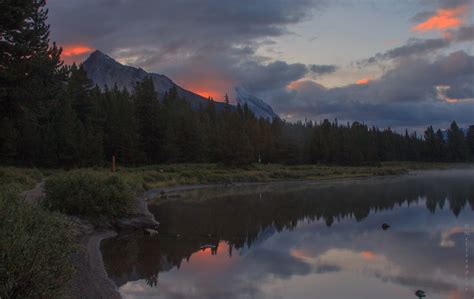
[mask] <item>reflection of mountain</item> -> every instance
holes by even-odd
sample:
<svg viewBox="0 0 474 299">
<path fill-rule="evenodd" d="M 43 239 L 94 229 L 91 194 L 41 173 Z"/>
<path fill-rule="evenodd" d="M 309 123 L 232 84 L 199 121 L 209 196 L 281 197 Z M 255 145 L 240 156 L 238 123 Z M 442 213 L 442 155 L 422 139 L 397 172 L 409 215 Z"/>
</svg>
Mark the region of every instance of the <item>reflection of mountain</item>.
<svg viewBox="0 0 474 299">
<path fill-rule="evenodd" d="M 389 179 L 378 183 L 349 185 L 341 185 L 322 187 L 286 187 L 276 191 L 258 189 L 256 193 L 249 192 L 224 194 L 217 199 L 199 200 L 188 196 L 199 193 L 187 193 L 183 200 L 164 201 L 149 207 L 161 224 L 159 237 L 132 236 L 127 238 L 115 238 L 103 242 L 104 261 L 110 276 L 118 285 L 141 278 L 146 278 L 152 283 L 159 273 L 180 266 L 183 260 L 189 259 L 194 253 L 199 251 L 202 244 L 213 244 L 218 245 L 221 240 L 229 243 L 229 254 L 233 250 L 242 250 L 243 246 L 255 247 L 276 232 L 295 229 L 300 221 L 304 219 L 311 222 L 324 221 L 328 227 L 345 219 L 360 221 L 364 219 L 371 213 L 378 213 L 408 204 L 413 205 L 424 203 L 432 213 L 449 205 L 450 210 L 457 216 L 468 204 L 474 209 L 474 193 L 472 171 L 468 175 L 452 177 L 448 175 L 436 177 L 422 177 L 414 176 L 397 179 Z"/>
</svg>

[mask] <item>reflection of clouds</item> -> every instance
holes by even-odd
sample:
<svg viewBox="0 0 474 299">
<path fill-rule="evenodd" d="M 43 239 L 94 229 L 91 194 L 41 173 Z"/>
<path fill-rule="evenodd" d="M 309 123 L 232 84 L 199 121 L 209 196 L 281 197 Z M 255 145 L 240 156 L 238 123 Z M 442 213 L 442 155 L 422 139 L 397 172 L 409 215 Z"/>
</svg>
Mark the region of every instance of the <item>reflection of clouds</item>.
<svg viewBox="0 0 474 299">
<path fill-rule="evenodd" d="M 441 237 L 440 246 L 443 247 L 455 247 L 455 242 L 450 238 L 455 235 L 467 233 L 474 233 L 474 227 L 466 227 L 468 228 L 462 227 L 453 227 L 441 232 Z"/>
<path fill-rule="evenodd" d="M 295 257 L 294 257 L 286 252 L 277 251 L 266 249 L 257 249 L 249 254 L 246 259 L 248 264 L 246 270 L 252 278 L 261 278 L 264 276 L 271 275 L 283 279 L 288 278 L 293 275 L 305 275 L 311 273 L 311 267 L 307 262 Z"/>
<path fill-rule="evenodd" d="M 144 281 L 130 282 L 120 287 L 125 298 L 146 298 L 150 297 L 169 298 L 326 298 L 342 299 L 393 298 L 412 298 L 414 290 L 421 288 L 428 292 L 430 299 L 457 299 L 464 286 L 464 225 L 469 224 L 474 227 L 474 212 L 464 207 L 456 218 L 447 205 L 433 211 L 427 210 L 429 196 L 433 194 L 445 196 L 435 189 L 431 194 L 420 197 L 409 206 L 402 201 L 393 210 L 371 209 L 368 217 L 357 223 L 353 216 L 342 217 L 327 228 L 323 219 L 315 220 L 299 219 L 295 228 L 269 229 L 260 232 L 250 248 L 238 249 L 245 254 L 235 254 L 229 259 L 227 245 L 221 242 L 216 256 L 205 252 L 193 253 L 188 262 L 183 262 L 180 269 L 160 272 L 158 287 L 148 288 Z M 384 231 L 379 227 L 384 221 L 391 225 L 390 230 Z M 454 192 L 454 188 L 446 188 L 442 191 Z"/>
</svg>

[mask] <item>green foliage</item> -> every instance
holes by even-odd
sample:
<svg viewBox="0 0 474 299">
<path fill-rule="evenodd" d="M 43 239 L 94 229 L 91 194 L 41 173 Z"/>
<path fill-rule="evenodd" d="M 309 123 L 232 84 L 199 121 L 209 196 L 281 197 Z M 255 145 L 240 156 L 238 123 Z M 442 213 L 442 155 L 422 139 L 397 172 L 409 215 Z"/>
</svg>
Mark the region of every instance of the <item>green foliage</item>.
<svg viewBox="0 0 474 299">
<path fill-rule="evenodd" d="M 70 258 L 75 249 L 68 225 L 64 218 L 59 214 L 49 212 L 42 208 L 25 203 L 19 200 L 16 195 L 18 190 L 3 187 L 0 196 L 0 298 L 58 298 L 66 283 L 70 280 L 73 270 L 70 264 Z"/>
<path fill-rule="evenodd" d="M 93 221 L 103 221 L 112 220 L 126 215 L 130 210 L 134 202 L 135 195 L 131 188 L 122 178 L 117 175 L 103 173 L 86 170 L 77 170 L 68 172 L 51 177 L 46 181 L 45 188 L 46 197 L 44 203 L 49 209 L 71 215 L 77 215 L 85 217 Z"/>
<path fill-rule="evenodd" d="M 17 189 L 20 191 L 25 191 L 31 189 L 38 183 L 42 180 L 43 176 L 39 170 L 35 169 L 20 168 L 10 167 L 0 167 L 0 193 L 4 193 L 6 189 L 12 188 Z"/>
</svg>

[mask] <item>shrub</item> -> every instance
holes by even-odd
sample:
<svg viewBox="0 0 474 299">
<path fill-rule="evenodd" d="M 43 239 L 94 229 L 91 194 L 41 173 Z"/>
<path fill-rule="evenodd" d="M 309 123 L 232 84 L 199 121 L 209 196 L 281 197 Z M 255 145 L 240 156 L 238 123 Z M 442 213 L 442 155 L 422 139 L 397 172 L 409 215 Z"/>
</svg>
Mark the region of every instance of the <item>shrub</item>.
<svg viewBox="0 0 474 299">
<path fill-rule="evenodd" d="M 89 171 L 72 171 L 61 175 L 53 177 L 47 180 L 45 186 L 46 197 L 44 203 L 49 209 L 71 215 L 82 216 L 90 220 L 95 221 L 112 220 L 123 216 L 127 214 L 132 206 L 134 201 L 134 194 L 131 188 L 121 177 L 111 174 L 102 174 Z"/>
<path fill-rule="evenodd" d="M 70 256 L 75 250 L 68 225 L 63 216 L 58 213 L 53 213 L 40 207 L 21 202 L 13 190 L 2 189 L 0 196 L 0 298 L 58 298 L 64 286 L 70 279 L 73 273 L 73 268 L 70 263 Z"/>
<path fill-rule="evenodd" d="M 22 191 L 30 189 L 34 187 L 38 182 L 42 180 L 42 176 L 41 172 L 36 169 L 19 168 L 11 167 L 0 167 L 0 189 L 8 188 L 6 187 L 15 185 Z"/>
</svg>

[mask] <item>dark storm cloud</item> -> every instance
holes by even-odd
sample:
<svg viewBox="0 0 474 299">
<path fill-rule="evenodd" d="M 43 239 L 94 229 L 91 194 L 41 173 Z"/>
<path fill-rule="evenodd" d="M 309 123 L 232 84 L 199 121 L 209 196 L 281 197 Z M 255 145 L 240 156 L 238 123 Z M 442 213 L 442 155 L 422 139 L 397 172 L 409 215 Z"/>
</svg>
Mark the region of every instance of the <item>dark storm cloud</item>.
<svg viewBox="0 0 474 299">
<path fill-rule="evenodd" d="M 255 62 L 251 62 L 239 65 L 234 70 L 239 77 L 238 79 L 245 88 L 252 92 L 260 92 L 275 89 L 286 85 L 305 76 L 308 72 L 307 66 L 299 63 L 289 64 L 283 61 L 276 61 L 265 65 Z"/>
<path fill-rule="evenodd" d="M 440 4 L 438 5 L 442 8 L 450 8 L 457 7 L 463 5 L 468 5 L 472 4 L 472 0 L 437 0 L 439 1 L 434 1 Z"/>
<path fill-rule="evenodd" d="M 351 85 L 343 87 L 328 89 L 312 81 L 300 82 L 293 91 L 281 90 L 273 95 L 275 109 L 297 115 L 301 118 L 337 118 L 341 120 L 360 120 L 379 125 L 406 126 L 417 126 L 430 123 L 435 124 L 444 124 L 453 119 L 465 124 L 471 123 L 474 112 L 474 104 L 471 100 L 474 96 L 473 80 L 474 76 L 474 57 L 462 51 L 458 51 L 445 56 L 441 56 L 434 60 L 422 59 L 404 59 L 380 78 L 363 85 Z M 440 85 L 446 88 L 444 96 L 458 100 L 458 102 L 448 103 L 439 90 Z"/>
<path fill-rule="evenodd" d="M 448 47 L 451 43 L 450 40 L 444 38 L 428 39 L 421 39 L 413 38 L 408 40 L 408 41 L 405 45 L 394 48 L 385 52 L 381 52 L 368 59 L 361 62 L 361 65 L 369 64 L 378 62 L 384 60 L 403 58 L 415 55 L 423 54 L 429 52 Z"/>
<path fill-rule="evenodd" d="M 320 1 L 306 0 L 289 1 L 279 0 L 265 0 L 261 1 L 205 0 L 199 2 L 182 0 L 168 1 L 143 0 L 138 2 L 129 0 L 84 0 L 80 1 L 70 0 L 49 0 L 48 4 L 54 37 L 65 43 L 77 42 L 82 38 L 86 38 L 93 46 L 100 47 L 107 52 L 117 47 L 130 47 L 133 43 L 141 45 L 165 46 L 173 44 L 197 47 L 211 43 L 225 44 L 230 43 L 242 43 L 256 38 L 278 36 L 286 33 L 288 25 L 297 23 L 311 16 L 313 9 Z"/>
<path fill-rule="evenodd" d="M 309 70 L 315 74 L 319 75 L 331 73 L 335 72 L 337 70 L 337 66 L 335 65 L 310 65 L 309 68 Z"/>
<path fill-rule="evenodd" d="M 369 58 L 359 61 L 356 63 L 359 67 L 363 67 L 369 64 L 377 63 L 386 60 L 391 60 L 402 59 L 418 55 L 429 55 L 434 54 L 439 50 L 448 48 L 454 43 L 458 43 L 474 41 L 474 25 L 470 24 L 454 30 L 447 31 L 445 37 L 441 38 L 426 39 L 412 38 L 407 41 L 404 45 L 388 50 L 384 52 L 380 52 Z"/>
<path fill-rule="evenodd" d="M 321 6 L 322 0 L 265 0 L 261 1 L 205 0 L 199 2 L 186 0 L 163 1 L 147 0 L 138 1 L 126 0 L 84 0 L 80 1 L 66 0 L 49 0 L 48 5 L 53 39 L 63 44 L 85 43 L 112 55 L 136 59 L 140 66 L 156 71 L 172 69 L 173 62 L 179 66 L 181 60 L 192 61 L 203 56 L 209 60 L 214 55 L 235 56 L 235 48 L 248 48 L 253 49 L 263 44 L 272 43 L 271 38 L 289 33 L 287 27 L 309 18 L 315 9 Z M 249 55 L 242 55 L 242 59 L 249 59 Z M 230 59 L 224 63 L 234 62 Z"/>
<path fill-rule="evenodd" d="M 144 0 L 139 1 L 125 0 L 116 1 L 108 0 L 50 0 L 48 4 L 53 40 L 58 40 L 62 44 L 72 44 L 83 43 L 107 53 L 118 59 L 153 72 L 164 73 L 179 82 L 197 82 L 192 87 L 208 85 L 223 92 L 228 91 L 235 85 L 243 85 L 251 91 L 261 91 L 283 86 L 308 74 L 308 66 L 298 63 L 290 64 L 283 61 L 270 62 L 268 58 L 254 54 L 260 47 L 273 44 L 272 38 L 291 33 L 287 27 L 301 22 L 310 18 L 316 10 L 324 6 L 324 0 L 264 0 L 260 1 L 208 0 L 197 1 L 181 0 L 166 1 Z"/>
<path fill-rule="evenodd" d="M 460 28 L 456 31 L 452 32 L 454 36 L 454 39 L 459 42 L 463 42 L 474 41 L 474 25 L 468 25 Z"/>
</svg>

